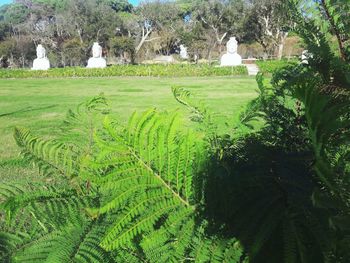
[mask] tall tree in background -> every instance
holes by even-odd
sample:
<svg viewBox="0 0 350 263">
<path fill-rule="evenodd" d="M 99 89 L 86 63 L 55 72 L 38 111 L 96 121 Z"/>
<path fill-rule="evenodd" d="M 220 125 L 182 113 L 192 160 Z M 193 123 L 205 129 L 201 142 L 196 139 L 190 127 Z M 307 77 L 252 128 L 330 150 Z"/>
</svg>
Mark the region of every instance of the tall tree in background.
<svg viewBox="0 0 350 263">
<path fill-rule="evenodd" d="M 201 22 L 203 26 L 208 32 L 207 36 L 208 44 L 208 52 L 207 56 L 210 61 L 212 51 L 215 47 L 219 47 L 219 55 L 221 55 L 222 45 L 223 41 L 228 35 L 233 34 L 239 38 L 242 36 L 243 19 L 245 10 L 244 1 L 240 0 L 210 0 L 208 1 L 198 0 L 194 2 L 193 9 L 192 13 L 195 18 Z"/>
<path fill-rule="evenodd" d="M 118 19 L 115 12 L 111 7 L 106 1 L 86 0 L 69 0 L 68 5 L 68 11 L 66 16 L 67 22 L 67 26 L 71 25 L 70 30 L 78 36 L 81 42 L 104 41 L 107 36 L 115 34 L 115 31 L 118 24 Z"/>
<path fill-rule="evenodd" d="M 166 45 L 165 49 L 169 51 L 169 47 L 174 41 L 174 35 L 176 31 L 176 24 L 179 18 L 179 11 L 175 3 L 171 1 L 162 1 L 158 0 L 156 1 L 149 1 L 141 3 L 136 10 L 137 19 L 139 28 L 139 32 L 137 38 L 136 54 L 138 53 L 143 45 L 147 42 L 151 42 L 157 40 L 161 40 L 162 37 L 165 38 Z M 156 36 L 152 37 L 152 34 Z"/>
<path fill-rule="evenodd" d="M 250 3 L 251 5 L 247 20 L 245 24 L 245 30 L 249 38 L 253 39 L 261 45 L 265 51 L 265 56 L 274 55 L 276 48 L 278 60 L 282 58 L 283 50 L 285 41 L 288 35 L 288 28 L 291 24 L 290 16 L 288 14 L 288 7 L 284 1 L 278 0 L 251 0 Z"/>
<path fill-rule="evenodd" d="M 122 12 L 131 13 L 133 10 L 133 5 L 131 4 L 126 0 L 107 0 L 109 4 L 112 8 L 114 10 L 117 12 Z"/>
</svg>

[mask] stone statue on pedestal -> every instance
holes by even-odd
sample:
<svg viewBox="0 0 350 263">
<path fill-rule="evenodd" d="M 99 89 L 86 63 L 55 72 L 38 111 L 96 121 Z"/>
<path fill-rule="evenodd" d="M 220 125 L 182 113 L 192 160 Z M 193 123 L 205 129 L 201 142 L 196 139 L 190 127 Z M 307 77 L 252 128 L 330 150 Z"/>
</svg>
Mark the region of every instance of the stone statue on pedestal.
<svg viewBox="0 0 350 263">
<path fill-rule="evenodd" d="M 180 57 L 183 59 L 188 59 L 187 47 L 183 46 L 185 45 L 180 45 Z"/>
<path fill-rule="evenodd" d="M 87 68 L 105 68 L 107 65 L 106 61 L 102 56 L 102 48 L 97 41 L 93 45 L 92 49 L 92 53 L 93 57 L 88 60 L 88 63 Z"/>
<path fill-rule="evenodd" d="M 44 47 L 40 44 L 39 44 L 36 49 L 37 58 L 35 60 L 34 58 L 32 70 L 48 70 L 50 67 L 50 63 L 47 57 L 46 56 L 46 51 Z"/>
<path fill-rule="evenodd" d="M 235 37 L 231 37 L 229 41 L 227 43 L 227 53 L 222 56 L 221 61 L 221 66 L 237 66 L 242 64 L 242 60 L 241 56 L 237 53 L 238 45 L 237 41 L 236 41 Z"/>
</svg>

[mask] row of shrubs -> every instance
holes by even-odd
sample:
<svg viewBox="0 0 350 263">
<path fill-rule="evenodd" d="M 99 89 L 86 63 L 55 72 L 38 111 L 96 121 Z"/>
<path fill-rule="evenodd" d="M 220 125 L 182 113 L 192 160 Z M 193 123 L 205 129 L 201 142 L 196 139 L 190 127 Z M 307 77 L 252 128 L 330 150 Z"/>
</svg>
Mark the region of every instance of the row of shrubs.
<svg viewBox="0 0 350 263">
<path fill-rule="evenodd" d="M 54 77 L 52 78 L 61 77 L 102 77 L 125 76 L 141 76 L 164 77 L 181 77 L 204 76 L 223 76 L 246 75 L 248 74 L 247 70 L 245 66 L 229 67 L 217 67 L 206 65 L 118 65 L 100 69 L 90 69 L 78 67 L 55 68 L 45 71 L 35 71 L 27 69 L 4 69 L 0 70 L 0 78 L 39 78 Z"/>
<path fill-rule="evenodd" d="M 258 65 L 260 72 L 265 73 L 271 74 L 276 70 L 283 67 L 290 65 L 294 65 L 298 63 L 298 60 L 294 59 L 292 60 L 261 60 L 256 62 L 257 66 Z"/>
</svg>

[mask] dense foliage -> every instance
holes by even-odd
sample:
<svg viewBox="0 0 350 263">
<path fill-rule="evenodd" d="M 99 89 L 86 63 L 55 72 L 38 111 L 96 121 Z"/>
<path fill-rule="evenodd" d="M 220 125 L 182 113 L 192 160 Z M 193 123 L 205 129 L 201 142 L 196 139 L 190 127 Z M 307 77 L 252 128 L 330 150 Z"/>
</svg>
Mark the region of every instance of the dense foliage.
<svg viewBox="0 0 350 263">
<path fill-rule="evenodd" d="M 260 97 L 250 104 L 242 116 L 242 120 L 248 116 L 264 117 L 265 125 L 258 133 L 254 132 L 238 138 L 233 143 L 225 138 L 223 144 L 226 150 L 216 160 L 217 164 L 212 166 L 213 175 L 208 182 L 207 213 L 217 227 L 224 225 L 228 234 L 238 238 L 249 252 L 251 262 L 265 262 L 266 258 L 271 262 L 348 262 L 350 210 L 349 181 L 349 109 L 350 68 L 347 62 L 349 57 L 343 56 L 341 45 L 336 49 L 332 48 L 333 29 L 327 17 L 319 22 L 319 13 L 316 17 L 307 12 L 309 5 L 303 6 L 295 2 L 290 6 L 295 16 L 296 31 L 302 35 L 310 53 L 307 64 L 289 65 L 275 72 L 269 85 L 260 74 L 258 78 Z M 335 9 L 339 3 L 328 2 L 319 6 L 321 14 Z M 338 20 L 340 30 L 349 18 L 343 17 L 343 21 Z M 324 27 L 319 27 L 321 21 Z"/>
<path fill-rule="evenodd" d="M 140 114 L 134 113 L 127 124 L 121 123 L 110 114 L 106 99 L 101 95 L 79 105 L 77 111 L 69 111 L 59 139 L 42 139 L 34 136 L 24 128 L 15 129 L 15 137 L 24 157 L 39 166 L 44 179 L 51 183 L 1 184 L 0 189 L 1 208 L 4 212 L 0 235 L 0 255 L 8 261 L 37 262 L 225 262 L 348 262 L 350 242 L 350 194 L 349 165 L 350 142 L 349 57 L 344 50 L 343 35 L 337 50 L 333 49 L 329 36 L 345 24 L 331 23 L 332 14 L 329 10 L 336 1 L 324 1 L 317 6 L 322 13 L 328 13 L 322 23 L 329 26 L 319 27 L 319 17 L 308 14 L 309 5 L 303 7 L 299 1 L 290 1 L 290 7 L 293 12 L 297 31 L 304 39 L 310 53 L 307 64 L 288 65 L 276 71 L 269 84 L 262 74 L 258 74 L 259 96 L 244 108 L 229 134 L 222 134 L 215 123 L 215 118 L 202 101 L 198 101 L 186 90 L 175 86 L 172 91 L 176 100 L 190 110 L 190 120 L 198 122 L 197 129 L 189 129 L 177 112 L 162 112 L 152 109 Z"/>
<path fill-rule="evenodd" d="M 19 69 L 17 70 L 0 69 L 0 78 L 42 78 L 77 77 L 102 77 L 125 76 L 136 76 L 167 77 L 179 77 L 214 76 L 225 76 L 246 75 L 248 74 L 246 66 L 226 67 L 217 67 L 206 65 L 198 65 L 174 64 L 172 65 L 133 65 L 113 66 L 102 69 L 91 69 L 74 67 L 64 68 L 57 68 L 44 71 L 36 71 Z"/>
</svg>

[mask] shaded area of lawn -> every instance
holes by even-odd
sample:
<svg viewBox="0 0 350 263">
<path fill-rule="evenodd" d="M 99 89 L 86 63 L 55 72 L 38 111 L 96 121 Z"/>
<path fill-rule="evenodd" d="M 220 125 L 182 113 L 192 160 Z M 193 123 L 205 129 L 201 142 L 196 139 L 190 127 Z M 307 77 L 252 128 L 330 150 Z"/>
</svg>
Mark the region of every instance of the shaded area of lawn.
<svg viewBox="0 0 350 263">
<path fill-rule="evenodd" d="M 145 78 L 123 77 L 118 78 L 58 79 L 34 79 L 0 80 L 0 181 L 6 181 L 15 177 L 19 179 L 26 178 L 30 180 L 37 177 L 37 170 L 29 166 L 18 157 L 19 152 L 12 135 L 15 125 L 29 128 L 36 134 L 47 136 L 54 135 L 58 132 L 66 113 L 69 108 L 74 108 L 81 102 L 102 92 L 105 94 L 111 105 L 113 115 L 125 121 L 134 110 L 141 111 L 154 107 L 164 110 L 169 110 L 178 108 L 187 113 L 172 97 L 171 86 L 177 85 L 190 90 L 197 98 L 202 100 L 217 114 L 216 118 L 219 126 L 225 128 L 224 119 L 231 117 L 238 112 L 241 107 L 257 95 L 255 91 L 257 87 L 254 77 L 216 77 L 194 78 Z"/>
</svg>

